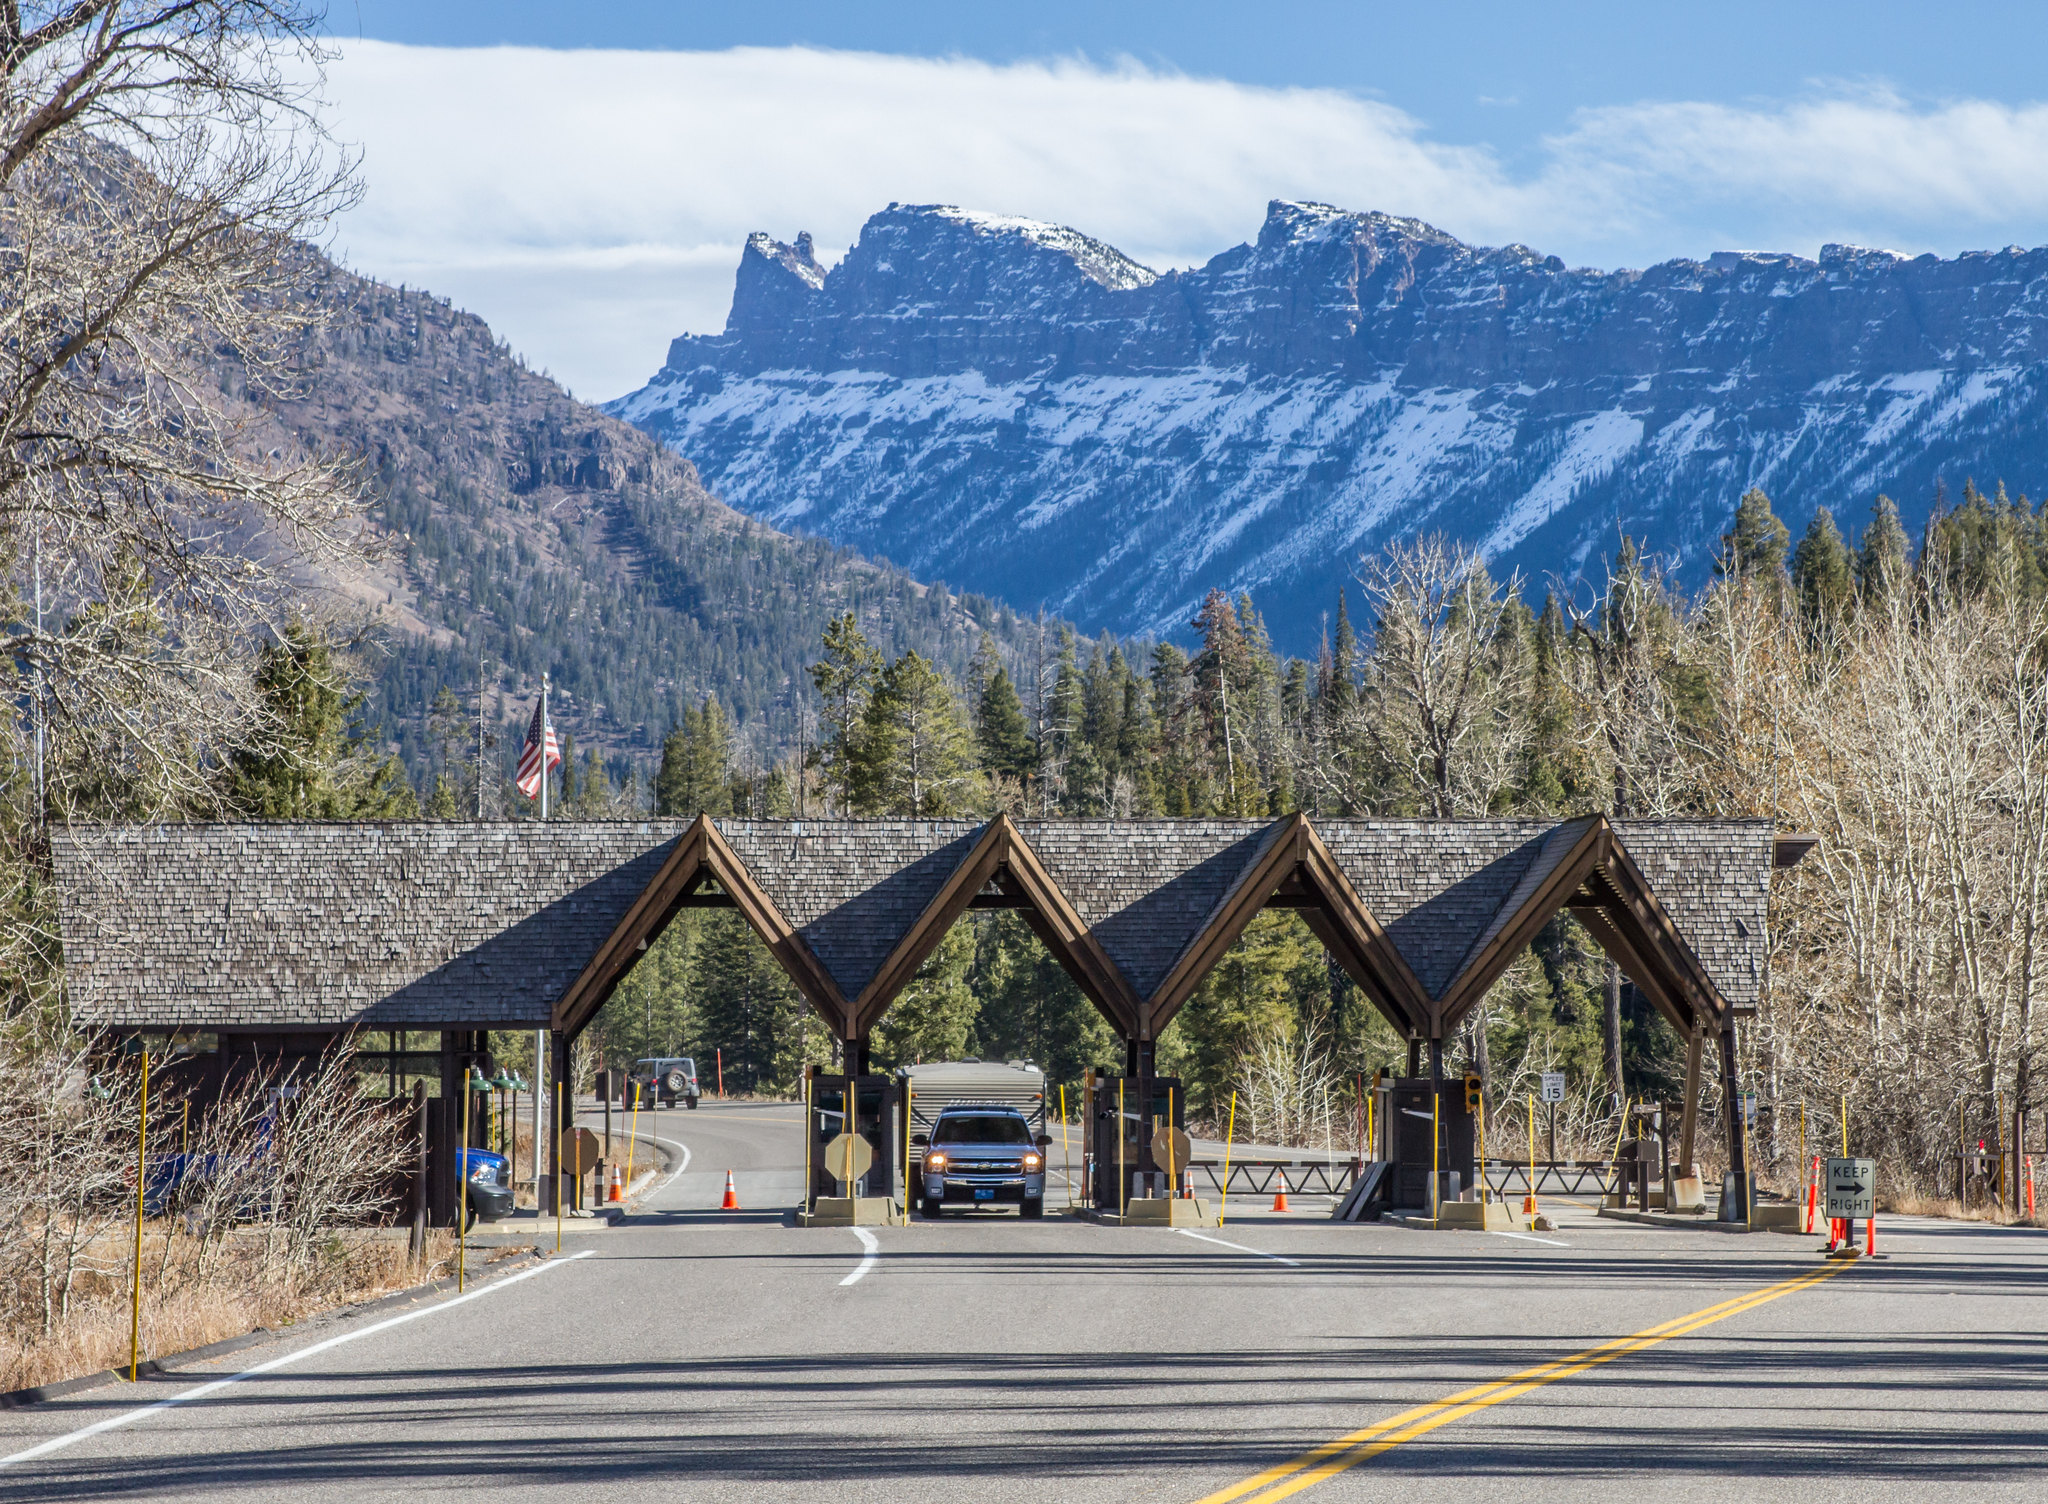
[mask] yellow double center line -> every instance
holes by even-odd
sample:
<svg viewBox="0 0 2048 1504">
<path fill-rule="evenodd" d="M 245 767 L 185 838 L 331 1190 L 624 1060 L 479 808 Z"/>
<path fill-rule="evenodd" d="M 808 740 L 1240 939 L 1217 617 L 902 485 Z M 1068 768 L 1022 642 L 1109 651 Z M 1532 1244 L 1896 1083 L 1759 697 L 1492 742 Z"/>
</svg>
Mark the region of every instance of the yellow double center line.
<svg viewBox="0 0 2048 1504">
<path fill-rule="evenodd" d="M 1406 1411 L 1388 1419 L 1336 1439 L 1205 1498 L 1198 1504 L 1269 1503 L 1288 1497 L 1447 1424 L 1613 1360 L 1677 1338 L 1825 1280 L 1851 1265 L 1835 1263 L 1621 1338 Z"/>
</svg>

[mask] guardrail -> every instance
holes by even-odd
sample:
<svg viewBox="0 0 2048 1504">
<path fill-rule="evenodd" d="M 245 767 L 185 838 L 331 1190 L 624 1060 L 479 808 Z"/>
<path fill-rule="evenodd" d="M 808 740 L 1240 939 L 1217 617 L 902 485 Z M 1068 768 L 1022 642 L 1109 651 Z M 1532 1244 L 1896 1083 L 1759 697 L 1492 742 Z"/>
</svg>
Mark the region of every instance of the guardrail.
<svg viewBox="0 0 2048 1504">
<path fill-rule="evenodd" d="M 1483 1167 L 1483 1175 L 1490 1190 L 1504 1197 L 1510 1194 L 1611 1194 L 1622 1185 L 1625 1169 L 1613 1161 L 1583 1160 L 1535 1161 L 1533 1181 L 1530 1164 L 1526 1162 L 1488 1160 Z"/>
<path fill-rule="evenodd" d="M 1358 1161 L 1240 1158 L 1233 1157 L 1229 1162 L 1229 1193 L 1270 1194 L 1275 1188 L 1278 1174 L 1285 1171 L 1289 1192 L 1300 1194 L 1326 1194 L 1340 1197 L 1354 1185 L 1359 1169 Z M 1221 1177 L 1223 1160 L 1191 1159 L 1188 1168 L 1199 1179 L 1206 1174 L 1209 1189 L 1221 1193 L 1227 1189 Z"/>
</svg>

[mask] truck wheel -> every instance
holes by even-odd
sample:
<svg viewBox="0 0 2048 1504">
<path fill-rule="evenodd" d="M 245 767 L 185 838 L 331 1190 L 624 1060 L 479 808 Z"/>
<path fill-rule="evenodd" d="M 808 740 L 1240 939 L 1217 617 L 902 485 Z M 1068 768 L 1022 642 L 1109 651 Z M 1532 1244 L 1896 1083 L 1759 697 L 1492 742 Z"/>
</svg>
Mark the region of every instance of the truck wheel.
<svg viewBox="0 0 2048 1504">
<path fill-rule="evenodd" d="M 1021 1215 L 1025 1218 L 1040 1218 L 1043 1214 L 1043 1197 L 1037 1198 L 1028 1198 L 1022 1201 L 1020 1208 Z"/>
<path fill-rule="evenodd" d="M 921 1214 L 924 1219 L 934 1221 L 939 1220 L 942 1214 L 943 1200 L 926 1197 L 922 1200 Z"/>
</svg>

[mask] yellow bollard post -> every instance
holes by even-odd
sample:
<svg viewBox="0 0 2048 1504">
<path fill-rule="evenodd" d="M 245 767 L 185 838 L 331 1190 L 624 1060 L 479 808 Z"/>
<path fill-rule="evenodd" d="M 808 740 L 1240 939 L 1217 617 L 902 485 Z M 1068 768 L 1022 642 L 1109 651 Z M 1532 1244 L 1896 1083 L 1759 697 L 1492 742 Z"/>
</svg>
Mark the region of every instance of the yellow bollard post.
<svg viewBox="0 0 2048 1504">
<path fill-rule="evenodd" d="M 910 1223 L 912 1178 L 912 1147 L 910 1143 L 914 1121 L 914 1086 L 910 1077 L 904 1076 L 903 1149 L 903 1225 L 907 1227 Z"/>
<path fill-rule="evenodd" d="M 855 1120 L 852 1082 L 853 1078 L 849 1076 L 849 1084 L 843 1096 L 843 1108 L 842 1133 L 847 1135 L 844 1165 L 845 1174 L 839 1177 L 845 1183 L 849 1200 L 854 1200 L 855 1193 L 852 1183 L 853 1152 L 850 1136 L 854 1131 Z"/>
<path fill-rule="evenodd" d="M 558 1138 L 553 1146 L 556 1152 L 549 1157 L 553 1168 L 553 1176 L 557 1206 L 557 1238 L 555 1252 L 561 1252 L 563 1230 L 564 1200 L 559 1161 L 559 1145 L 563 1103 L 563 1083 L 557 1079 L 557 1111 L 555 1123 Z"/>
<path fill-rule="evenodd" d="M 1532 1217 L 1538 1214 L 1538 1199 L 1534 1188 L 1536 1176 L 1535 1159 L 1535 1098 L 1531 1093 L 1527 1098 L 1528 1160 L 1529 1167 L 1528 1194 L 1524 1210 Z"/>
<path fill-rule="evenodd" d="M 1377 1160 L 1378 1156 L 1378 1148 L 1375 1123 L 1377 1088 L 1380 1073 L 1376 1071 L 1367 1098 L 1366 1132 L 1367 1157 Z"/>
<path fill-rule="evenodd" d="M 1841 1155 L 1845 1159 L 1849 1157 L 1849 1139 L 1846 1112 L 1846 1092 L 1841 1092 L 1839 1098 L 1841 1142 L 1842 1146 Z"/>
<path fill-rule="evenodd" d="M 1231 1094 L 1226 1135 L 1226 1147 L 1222 1188 L 1219 1199 L 1219 1228 L 1224 1225 L 1224 1217 L 1227 1206 L 1227 1193 L 1230 1176 L 1230 1164 L 1234 1139 L 1234 1121 L 1236 1093 L 1234 1088 Z"/>
<path fill-rule="evenodd" d="M 1165 1122 L 1167 1129 L 1167 1188 L 1169 1201 L 1178 1198 L 1179 1184 L 1175 1176 L 1172 1130 L 1174 1126 L 1173 1093 L 1170 1087 L 1167 1093 L 1167 1111 Z"/>
<path fill-rule="evenodd" d="M 146 1145 L 148 1102 L 149 1057 L 146 1047 L 141 1054 L 141 1090 L 138 1134 L 137 1191 L 131 1297 L 131 1383 L 139 1379 L 139 1323 L 142 1259 L 142 1239 L 146 1178 Z"/>
<path fill-rule="evenodd" d="M 1060 1084 L 1059 1093 L 1059 1108 L 1062 1132 L 1061 1136 L 1063 1156 L 1063 1173 L 1067 1186 L 1067 1205 L 1070 1211 L 1074 1204 L 1074 1197 L 1064 1084 Z"/>
<path fill-rule="evenodd" d="M 628 1137 L 628 1163 L 623 1194 L 630 1198 L 635 1158 L 637 1121 L 640 1099 L 640 1086 L 635 1082 L 633 1108 Z"/>
<path fill-rule="evenodd" d="M 466 1068 L 461 1080 L 462 1097 L 461 1134 L 456 1162 L 459 1182 L 458 1193 L 458 1293 L 464 1290 L 466 1275 L 467 1186 L 470 1167 L 467 1158 L 470 1133 L 470 1103 L 471 1095 L 468 1072 Z"/>
</svg>

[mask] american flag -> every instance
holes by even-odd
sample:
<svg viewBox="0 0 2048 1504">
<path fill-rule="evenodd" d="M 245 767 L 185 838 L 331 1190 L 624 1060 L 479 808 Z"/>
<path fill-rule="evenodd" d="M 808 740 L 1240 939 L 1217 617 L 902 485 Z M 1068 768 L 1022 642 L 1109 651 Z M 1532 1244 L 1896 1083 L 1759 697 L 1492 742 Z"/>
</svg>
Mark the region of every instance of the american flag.
<svg viewBox="0 0 2048 1504">
<path fill-rule="evenodd" d="M 517 772 L 518 788 L 531 800 L 539 797 L 546 772 L 560 765 L 562 760 L 554 729 L 545 716 L 545 701 L 539 701 L 536 706 L 520 756 Z M 543 766 L 543 745 L 545 761 Z"/>
</svg>

